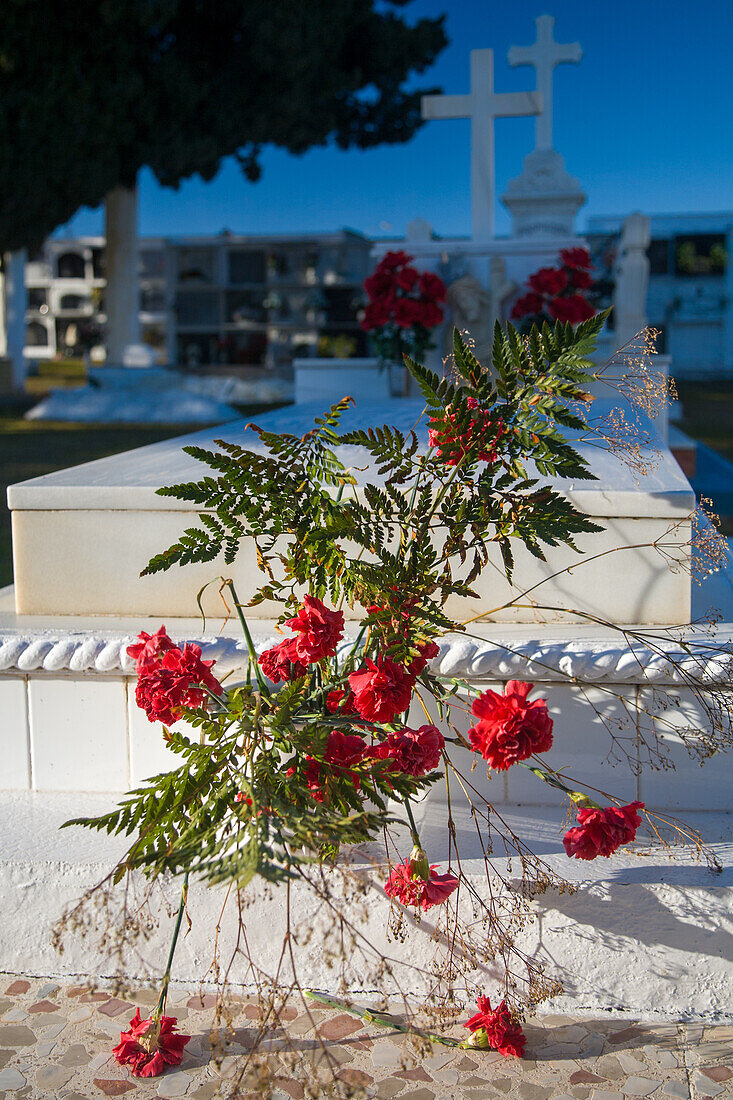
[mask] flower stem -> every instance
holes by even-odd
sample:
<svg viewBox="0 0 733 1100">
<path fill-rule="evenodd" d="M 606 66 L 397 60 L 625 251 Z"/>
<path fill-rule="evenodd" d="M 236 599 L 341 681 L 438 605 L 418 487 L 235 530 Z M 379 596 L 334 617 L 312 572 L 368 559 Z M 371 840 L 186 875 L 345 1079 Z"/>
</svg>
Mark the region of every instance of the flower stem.
<svg viewBox="0 0 733 1100">
<path fill-rule="evenodd" d="M 344 1003 L 327 995 L 305 990 L 304 994 L 307 999 L 316 1001 L 333 1008 L 337 1008 L 351 1015 L 373 1024 L 391 1029 L 402 1033 L 415 1035 L 452 1048 L 465 1048 L 465 1041 L 460 1041 L 449 1037 L 445 1037 L 385 1018 L 383 1014 L 373 1012 L 367 1009 L 359 1009 Z"/>
<path fill-rule="evenodd" d="M 187 871 L 184 875 L 178 911 L 167 962 L 161 985 L 160 994 L 153 1013 L 154 1018 L 161 1015 L 164 1011 L 170 979 L 172 965 L 187 898 L 189 878 L 189 874 Z"/>
<path fill-rule="evenodd" d="M 254 667 L 255 673 L 260 690 L 266 695 L 270 696 L 270 691 L 264 678 L 261 671 L 253 641 L 236 592 L 233 582 L 228 579 L 227 584 L 231 593 L 239 621 L 242 628 L 249 653 L 250 659 Z"/>
<path fill-rule="evenodd" d="M 420 838 L 414 818 L 411 805 L 409 798 L 405 795 L 404 803 L 409 821 L 413 842 L 415 846 L 420 847 Z"/>
</svg>

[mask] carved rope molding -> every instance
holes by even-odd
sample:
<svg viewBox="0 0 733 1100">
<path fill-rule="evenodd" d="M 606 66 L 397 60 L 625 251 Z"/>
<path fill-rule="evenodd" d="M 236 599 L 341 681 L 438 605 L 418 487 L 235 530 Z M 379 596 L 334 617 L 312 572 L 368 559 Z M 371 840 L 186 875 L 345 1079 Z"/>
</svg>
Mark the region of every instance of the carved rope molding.
<svg viewBox="0 0 733 1100">
<path fill-rule="evenodd" d="M 728 630 L 718 646 L 713 646 L 708 635 L 689 636 L 686 641 L 692 653 L 659 629 L 655 645 L 627 644 L 617 637 L 566 641 L 500 637 L 495 641 L 469 639 L 453 634 L 442 641 L 439 656 L 431 662 L 431 671 L 442 676 L 479 680 L 531 679 L 535 681 L 606 683 L 699 684 L 733 686 L 733 638 Z M 126 633 L 56 633 L 42 632 L 0 632 L 0 673 L 61 672 L 134 675 L 135 662 L 125 653 L 134 636 Z M 247 649 L 243 640 L 231 637 L 198 637 L 188 639 L 201 645 L 204 659 L 214 660 L 223 672 L 245 667 Z M 276 635 L 257 641 L 259 651 L 279 640 Z M 354 642 L 344 641 L 344 649 Z"/>
</svg>

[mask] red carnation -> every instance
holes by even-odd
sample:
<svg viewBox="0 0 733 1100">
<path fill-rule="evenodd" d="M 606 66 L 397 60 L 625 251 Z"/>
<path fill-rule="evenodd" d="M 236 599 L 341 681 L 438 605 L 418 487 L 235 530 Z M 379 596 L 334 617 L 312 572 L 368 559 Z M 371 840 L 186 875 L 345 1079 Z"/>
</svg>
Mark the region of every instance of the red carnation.
<svg viewBox="0 0 733 1100">
<path fill-rule="evenodd" d="M 450 872 L 440 875 L 435 873 L 437 865 L 428 866 L 425 854 L 418 849 L 413 849 L 412 855 L 393 869 L 384 887 L 388 896 L 396 899 L 404 905 L 418 906 L 424 911 L 443 902 L 454 892 L 458 885 L 458 879 Z"/>
<path fill-rule="evenodd" d="M 413 266 L 407 265 L 396 271 L 394 277 L 394 281 L 397 287 L 407 292 L 411 291 L 419 279 L 419 273 Z"/>
<path fill-rule="evenodd" d="M 141 1020 L 138 1008 L 130 1022 L 130 1031 L 121 1032 L 119 1044 L 113 1049 L 114 1058 L 122 1065 L 130 1065 L 133 1077 L 157 1077 L 169 1066 L 181 1064 L 183 1050 L 190 1039 L 189 1035 L 176 1034 L 177 1018 L 164 1015 Z"/>
<path fill-rule="evenodd" d="M 478 1012 L 463 1025 L 476 1035 L 476 1046 L 492 1048 L 505 1056 L 522 1057 L 526 1043 L 526 1039 L 519 1025 L 513 1021 L 505 1000 L 492 1010 L 489 998 L 480 996 L 477 1001 Z"/>
<path fill-rule="evenodd" d="M 392 759 L 394 763 L 392 770 L 406 773 L 418 777 L 423 776 L 433 771 L 438 767 L 445 742 L 442 734 L 434 725 L 426 724 L 415 730 L 405 727 L 388 735 L 387 739 L 369 753 L 379 759 Z"/>
<path fill-rule="evenodd" d="M 581 294 L 574 294 L 569 296 L 556 298 L 549 303 L 548 310 L 554 319 L 572 324 L 577 324 L 595 315 L 595 309 Z"/>
<path fill-rule="evenodd" d="M 509 681 L 503 694 L 488 690 L 472 703 L 472 714 L 479 719 L 475 726 L 468 731 L 471 746 L 487 760 L 492 769 L 505 770 L 518 761 L 526 759 L 535 753 L 549 751 L 553 742 L 552 733 L 553 725 L 544 699 L 538 699 L 528 702 L 527 697 L 534 685 L 517 681 Z"/>
<path fill-rule="evenodd" d="M 429 445 L 436 448 L 439 457 L 445 459 L 447 465 L 456 465 L 468 456 L 471 460 L 492 463 L 496 460 L 496 443 L 503 430 L 503 422 L 493 423 L 488 412 L 480 408 L 476 397 L 467 397 L 467 407 L 475 413 L 467 428 L 459 428 L 456 415 L 451 412 L 450 407 L 446 409 L 446 419 L 442 422 L 434 418 L 429 419 Z"/>
<path fill-rule="evenodd" d="M 439 305 L 433 301 L 427 301 L 421 300 L 418 304 L 420 308 L 418 315 L 418 323 L 429 329 L 436 327 L 443 321 L 443 312 Z"/>
<path fill-rule="evenodd" d="M 393 303 L 393 299 L 379 298 L 374 301 L 369 303 L 366 307 L 363 320 L 361 322 L 361 327 L 365 332 L 375 328 L 379 328 L 389 323 L 391 316 L 391 311 Z"/>
<path fill-rule="evenodd" d="M 220 696 L 223 692 L 222 684 L 211 674 L 210 669 L 215 662 L 201 660 L 201 649 L 198 645 L 185 643 L 182 650 L 176 646 L 167 650 L 157 664 L 149 663 L 143 666 L 139 673 L 136 689 L 136 701 L 138 706 L 145 711 L 149 721 L 170 725 L 180 719 L 184 708 L 193 709 L 202 705 L 207 699 L 207 691 Z"/>
<path fill-rule="evenodd" d="M 421 293 L 426 299 L 441 303 L 445 301 L 446 297 L 446 286 L 443 280 L 437 275 L 429 271 L 425 271 L 421 273 L 419 281 L 419 288 Z"/>
<path fill-rule="evenodd" d="M 553 297 L 565 289 L 568 280 L 566 272 L 562 269 L 548 268 L 542 268 L 529 277 L 528 283 L 532 290 L 541 295 L 547 295 Z"/>
<path fill-rule="evenodd" d="M 358 790 L 359 778 L 351 769 L 363 759 L 367 748 L 366 742 L 360 736 L 347 734 L 334 729 L 328 736 L 323 762 L 334 775 L 349 777 Z M 324 792 L 321 787 L 322 763 L 308 756 L 305 774 L 308 786 L 315 800 L 319 802 L 324 802 Z"/>
<path fill-rule="evenodd" d="M 142 630 L 138 636 L 137 642 L 128 646 L 126 651 L 128 655 L 136 660 L 138 672 L 148 664 L 157 662 L 164 653 L 175 648 L 175 644 L 167 634 L 165 626 L 161 625 L 158 631 L 151 635 Z"/>
<path fill-rule="evenodd" d="M 570 280 L 570 285 L 577 290 L 582 290 L 590 288 L 593 282 L 593 278 L 588 270 L 577 269 L 571 271 Z"/>
<path fill-rule="evenodd" d="M 356 712 L 354 701 L 353 693 L 344 689 L 334 689 L 327 694 L 326 701 L 326 709 L 332 714 L 338 711 L 344 714 L 352 714 Z"/>
<path fill-rule="evenodd" d="M 539 294 L 533 293 L 529 293 L 517 299 L 512 309 L 511 314 L 511 319 L 521 319 L 526 316 L 542 314 L 543 308 L 543 297 Z"/>
<path fill-rule="evenodd" d="M 415 324 L 422 323 L 423 311 L 422 303 L 412 298 L 405 297 L 396 299 L 394 304 L 393 315 L 394 320 L 397 325 L 404 328 L 409 328 L 414 326 Z"/>
<path fill-rule="evenodd" d="M 637 811 L 644 808 L 644 802 L 635 801 L 630 804 L 623 806 L 580 808 L 577 815 L 578 825 L 568 830 L 564 836 L 563 841 L 567 856 L 590 861 L 600 855 L 608 857 L 620 847 L 633 841 L 641 821 Z"/>
<path fill-rule="evenodd" d="M 343 634 L 344 622 L 344 615 L 342 611 L 331 611 L 317 598 L 305 595 L 303 606 L 296 616 L 284 624 L 299 635 L 294 641 L 294 650 L 297 660 L 304 665 L 316 662 L 335 653 L 337 645 Z"/>
<path fill-rule="evenodd" d="M 409 705 L 414 684 L 414 679 L 403 667 L 381 654 L 376 661 L 368 659 L 363 667 L 350 675 L 348 679 L 353 694 L 355 707 L 360 715 L 370 721 L 381 722 L 390 722 L 399 714 L 405 711 Z"/>
<path fill-rule="evenodd" d="M 417 677 L 423 672 L 429 661 L 433 659 L 439 655 L 440 649 L 439 645 L 431 641 L 422 644 L 418 648 L 418 656 L 414 658 L 410 664 L 409 669 L 410 675 Z"/>
<path fill-rule="evenodd" d="M 259 654 L 258 662 L 266 676 L 275 684 L 304 676 L 308 669 L 299 661 L 296 651 L 296 639 L 290 638 L 284 640 L 277 645 Z"/>
<path fill-rule="evenodd" d="M 591 266 L 591 258 L 589 252 L 585 249 L 581 247 L 565 249 L 560 251 L 560 258 L 562 263 L 567 267 L 573 269 L 589 269 Z"/>
<path fill-rule="evenodd" d="M 400 267 L 409 263 L 413 258 L 404 251 L 401 250 L 397 251 L 388 251 L 382 258 L 377 266 L 376 270 L 393 271 Z"/>
<path fill-rule="evenodd" d="M 364 282 L 364 288 L 371 300 L 382 298 L 384 296 L 393 296 L 395 282 L 393 274 L 378 267 Z"/>
</svg>

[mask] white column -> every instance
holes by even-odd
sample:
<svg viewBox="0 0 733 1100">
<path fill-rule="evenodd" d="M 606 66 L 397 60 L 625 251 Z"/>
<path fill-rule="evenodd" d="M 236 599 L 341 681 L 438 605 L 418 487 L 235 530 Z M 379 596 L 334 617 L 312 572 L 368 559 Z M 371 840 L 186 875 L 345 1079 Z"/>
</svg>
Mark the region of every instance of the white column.
<svg viewBox="0 0 733 1100">
<path fill-rule="evenodd" d="M 733 372 L 733 225 L 728 227 L 726 238 L 726 251 L 727 255 L 724 285 L 723 341 L 723 366 L 728 371 Z"/>
<path fill-rule="evenodd" d="M 137 227 L 137 189 L 118 187 L 108 194 L 105 201 L 106 249 L 106 313 L 107 317 L 106 336 L 107 364 L 121 366 L 124 349 L 128 344 L 140 343 L 138 250 Z"/>
<path fill-rule="evenodd" d="M 25 249 L 5 254 L 2 293 L 3 300 L 4 342 L 3 354 L 11 361 L 13 389 L 22 390 L 26 375 L 26 362 L 24 356 L 24 350 L 26 339 L 26 323 L 27 293 L 25 283 L 25 267 L 27 256 Z"/>
</svg>

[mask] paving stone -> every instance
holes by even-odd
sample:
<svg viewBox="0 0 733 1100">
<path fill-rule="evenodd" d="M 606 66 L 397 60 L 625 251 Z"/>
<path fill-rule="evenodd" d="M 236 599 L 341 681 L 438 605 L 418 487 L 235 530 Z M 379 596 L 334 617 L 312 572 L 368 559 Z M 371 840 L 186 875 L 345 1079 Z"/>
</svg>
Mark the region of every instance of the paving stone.
<svg viewBox="0 0 733 1100">
<path fill-rule="evenodd" d="M 364 1029 L 364 1022 L 346 1014 L 341 1014 L 330 1019 L 319 1025 L 318 1032 L 322 1038 L 337 1041 Z"/>
<path fill-rule="evenodd" d="M 216 996 L 212 994 L 206 994 L 202 996 L 197 994 L 186 1001 L 186 1005 L 190 1010 L 199 1011 L 215 1007 L 217 1000 Z"/>
<path fill-rule="evenodd" d="M 456 1070 L 446 1067 L 435 1071 L 435 1075 L 437 1080 L 444 1084 L 454 1085 L 458 1083 L 460 1079 L 460 1075 Z"/>
<path fill-rule="evenodd" d="M 733 1076 L 733 1072 L 726 1066 L 715 1066 L 701 1067 L 700 1072 L 713 1081 L 718 1083 L 727 1081 Z"/>
<path fill-rule="evenodd" d="M 94 1079 L 93 1083 L 103 1093 L 108 1096 L 115 1096 L 122 1095 L 132 1090 L 136 1089 L 136 1085 L 130 1081 L 107 1079 Z"/>
<path fill-rule="evenodd" d="M 540 1085 L 529 1082 L 522 1082 L 519 1086 L 519 1095 L 525 1100 L 548 1100 L 554 1090 L 552 1086 Z"/>
<path fill-rule="evenodd" d="M 64 1018 L 50 1016 L 41 1018 L 33 1024 L 36 1029 L 43 1028 L 43 1038 L 47 1041 L 55 1038 L 65 1030 L 67 1022 Z"/>
<path fill-rule="evenodd" d="M 105 1004 L 100 1004 L 98 1011 L 103 1014 L 110 1017 L 116 1017 L 125 1012 L 135 1013 L 132 1005 L 118 998 L 112 998 L 107 1000 Z"/>
<path fill-rule="evenodd" d="M 397 1066 L 401 1066 L 403 1060 L 404 1052 L 388 1039 L 380 1043 L 376 1043 L 370 1056 L 375 1067 L 391 1068 Z"/>
<path fill-rule="evenodd" d="M 36 995 L 40 998 L 46 998 L 57 992 L 60 988 L 59 984 L 54 982 L 47 982 L 38 990 Z"/>
<path fill-rule="evenodd" d="M 160 1083 L 158 1090 L 158 1095 L 162 1097 L 176 1097 L 185 1095 L 193 1084 L 191 1078 L 187 1075 L 181 1072 L 175 1072 L 171 1073 L 166 1073 Z"/>
<path fill-rule="evenodd" d="M 661 1082 L 653 1080 L 649 1078 L 637 1076 L 630 1076 L 623 1086 L 623 1090 L 624 1094 L 634 1096 L 646 1096 L 650 1095 L 661 1086 Z"/>
<path fill-rule="evenodd" d="M 618 1060 L 626 1073 L 631 1074 L 636 1074 L 642 1071 L 646 1068 L 644 1061 L 635 1055 L 620 1051 L 617 1055 Z"/>
<path fill-rule="evenodd" d="M 599 1058 L 595 1065 L 595 1068 L 599 1074 L 607 1078 L 614 1080 L 624 1076 L 624 1071 L 620 1063 L 617 1055 L 605 1055 Z"/>
<path fill-rule="evenodd" d="M 605 1078 L 598 1075 L 582 1069 L 572 1073 L 569 1078 L 570 1083 L 574 1085 L 579 1084 L 600 1084 L 604 1082 Z"/>
<path fill-rule="evenodd" d="M 338 1078 L 354 1088 L 364 1088 L 374 1082 L 374 1077 L 363 1071 L 352 1067 L 348 1067 L 336 1073 Z"/>
<path fill-rule="evenodd" d="M 511 1078 L 503 1077 L 498 1077 L 493 1079 L 491 1083 L 494 1089 L 495 1089 L 502 1093 L 508 1093 L 517 1082 Z"/>
<path fill-rule="evenodd" d="M 27 1026 L 21 1025 L 11 1025 L 7 1026 L 0 1026 L 0 1047 L 9 1048 L 23 1047 L 33 1045 L 36 1041 L 36 1036 Z"/>
<path fill-rule="evenodd" d="M 692 1076 L 692 1083 L 695 1089 L 703 1096 L 714 1097 L 724 1091 L 724 1085 L 716 1083 L 709 1078 L 703 1075 L 700 1071 L 696 1070 Z"/>
<path fill-rule="evenodd" d="M 376 1086 L 375 1093 L 379 1100 L 389 1100 L 401 1093 L 406 1086 L 406 1081 L 390 1076 L 378 1082 Z"/>
<path fill-rule="evenodd" d="M 78 1023 L 90 1018 L 93 1013 L 92 1007 L 87 1005 L 75 1009 L 70 1013 L 68 1014 L 67 1018 L 70 1023 Z"/>
<path fill-rule="evenodd" d="M 21 1008 L 17 1008 L 9 1011 L 4 1014 L 3 1020 L 8 1023 L 13 1022 L 21 1022 L 30 1018 L 28 1012 Z"/>
<path fill-rule="evenodd" d="M 23 994 L 29 991 L 31 987 L 30 982 L 23 980 L 17 980 L 5 989 L 6 994 L 13 996 Z"/>
<path fill-rule="evenodd" d="M 23 1088 L 26 1083 L 26 1079 L 18 1069 L 13 1067 L 10 1067 L 0 1071 L 0 1091 L 16 1091 Z"/>
<path fill-rule="evenodd" d="M 59 1059 L 60 1064 L 66 1066 L 79 1066 L 88 1064 L 91 1059 L 86 1047 L 82 1044 L 74 1044 L 67 1049 Z"/>
<path fill-rule="evenodd" d="M 34 1052 L 36 1060 L 48 1057 L 56 1046 L 57 1045 L 55 1041 L 45 1041 L 45 1042 L 37 1044 Z"/>
<path fill-rule="evenodd" d="M 676 1081 L 666 1081 L 662 1087 L 662 1091 L 676 1100 L 689 1100 L 690 1095 L 689 1088 L 686 1082 Z"/>
<path fill-rule="evenodd" d="M 460 1072 L 477 1069 L 478 1067 L 478 1063 L 472 1059 L 466 1056 L 464 1056 L 457 1064 L 455 1068 Z"/>
<path fill-rule="evenodd" d="M 110 1050 L 102 1050 L 94 1056 L 89 1064 L 89 1069 L 91 1073 L 95 1072 L 108 1062 L 112 1057 Z"/>
<path fill-rule="evenodd" d="M 634 1024 L 623 1029 L 609 1033 L 608 1038 L 609 1045 L 618 1045 L 627 1043 L 644 1035 L 644 1031 L 639 1027 Z"/>
<path fill-rule="evenodd" d="M 435 1093 L 432 1089 L 424 1088 L 401 1094 L 401 1100 L 435 1100 Z"/>
<path fill-rule="evenodd" d="M 60 1006 L 48 1000 L 41 1000 L 29 1006 L 28 1011 L 30 1014 L 43 1013 L 53 1013 L 57 1011 Z"/>
<path fill-rule="evenodd" d="M 394 1076 L 402 1078 L 409 1081 L 414 1081 L 431 1082 L 432 1078 L 422 1067 L 418 1066 L 395 1072 Z M 483 1081 L 480 1083 L 489 1083 Z"/>
<path fill-rule="evenodd" d="M 624 1100 L 622 1093 L 617 1091 L 611 1091 L 594 1089 L 593 1091 L 591 1100 Z"/>
<path fill-rule="evenodd" d="M 80 1000 L 85 1003 L 102 1003 L 110 999 L 108 993 L 97 991 L 88 991 L 83 995 L 81 996 Z"/>
<path fill-rule="evenodd" d="M 74 1070 L 60 1065 L 48 1065 L 38 1069 L 35 1075 L 35 1080 L 36 1084 L 39 1088 L 47 1090 L 61 1088 L 70 1080 L 74 1073 Z"/>
</svg>

